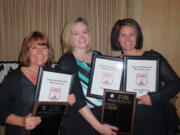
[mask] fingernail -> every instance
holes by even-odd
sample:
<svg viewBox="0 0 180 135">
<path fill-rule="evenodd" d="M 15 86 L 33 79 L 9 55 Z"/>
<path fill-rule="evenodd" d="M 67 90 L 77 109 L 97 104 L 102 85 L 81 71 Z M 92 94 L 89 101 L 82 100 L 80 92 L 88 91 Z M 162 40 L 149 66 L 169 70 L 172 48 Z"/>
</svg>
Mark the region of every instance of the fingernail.
<svg viewBox="0 0 180 135">
<path fill-rule="evenodd" d="M 116 130 L 119 130 L 119 128 L 116 128 Z"/>
</svg>

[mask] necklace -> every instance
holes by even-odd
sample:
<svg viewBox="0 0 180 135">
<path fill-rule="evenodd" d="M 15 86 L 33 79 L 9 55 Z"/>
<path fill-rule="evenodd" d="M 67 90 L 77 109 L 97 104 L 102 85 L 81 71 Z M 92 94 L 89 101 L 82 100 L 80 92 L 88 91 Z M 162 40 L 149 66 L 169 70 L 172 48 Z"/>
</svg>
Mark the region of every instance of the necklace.
<svg viewBox="0 0 180 135">
<path fill-rule="evenodd" d="M 82 55 L 78 55 L 77 53 L 74 53 L 76 59 L 83 62 L 91 62 L 92 56 L 92 52 L 89 52 Z"/>
</svg>

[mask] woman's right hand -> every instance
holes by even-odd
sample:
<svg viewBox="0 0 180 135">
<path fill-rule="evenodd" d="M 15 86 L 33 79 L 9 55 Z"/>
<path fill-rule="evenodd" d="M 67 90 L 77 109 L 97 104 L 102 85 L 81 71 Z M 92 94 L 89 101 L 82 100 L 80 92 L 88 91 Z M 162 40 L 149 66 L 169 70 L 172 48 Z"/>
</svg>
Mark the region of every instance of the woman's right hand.
<svg viewBox="0 0 180 135">
<path fill-rule="evenodd" d="M 115 132 L 119 130 L 120 129 L 116 127 L 108 124 L 101 124 L 101 127 L 99 131 L 102 135 L 117 135 L 117 132 Z"/>
<path fill-rule="evenodd" d="M 149 95 L 148 94 L 146 95 L 141 96 L 137 99 L 139 99 L 138 104 L 143 104 L 148 106 L 152 106 L 151 99 Z"/>
<path fill-rule="evenodd" d="M 103 135 L 117 135 L 116 131 L 117 131 L 120 129 L 116 127 L 111 125 L 105 124 L 101 124 L 96 118 L 88 107 L 87 105 L 85 106 L 79 110 L 80 114 L 90 123 L 93 128 Z"/>
<path fill-rule="evenodd" d="M 35 128 L 36 128 L 36 126 L 40 124 L 41 120 L 41 118 L 36 116 L 32 116 L 31 112 L 30 114 L 29 114 L 25 117 L 24 118 L 24 126 L 26 130 L 31 130 Z"/>
</svg>

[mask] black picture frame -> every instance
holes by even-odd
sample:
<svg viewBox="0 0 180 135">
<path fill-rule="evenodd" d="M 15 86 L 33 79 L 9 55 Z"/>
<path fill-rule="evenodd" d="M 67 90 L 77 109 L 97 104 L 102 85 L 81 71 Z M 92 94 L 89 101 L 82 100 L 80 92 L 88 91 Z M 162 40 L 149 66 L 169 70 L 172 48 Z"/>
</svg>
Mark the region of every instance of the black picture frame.
<svg viewBox="0 0 180 135">
<path fill-rule="evenodd" d="M 67 99 L 68 94 L 71 93 L 72 89 L 72 84 L 74 76 L 74 74 L 69 74 L 62 72 L 57 72 L 54 68 L 50 68 L 45 66 L 41 66 L 39 70 L 39 72 L 36 90 L 33 109 L 32 115 L 41 117 L 41 123 L 34 129 L 30 131 L 29 132 L 28 130 L 26 135 L 36 134 L 41 135 L 58 134 L 59 131 L 61 127 L 61 123 L 63 119 L 68 113 L 69 108 L 68 104 Z M 41 92 L 47 96 L 49 96 L 48 93 L 50 93 L 51 88 L 59 88 L 60 86 L 63 90 L 61 94 L 62 98 L 63 97 L 62 101 L 61 99 L 56 97 L 55 99 L 60 99 L 58 100 L 43 100 L 40 98 Z M 59 92 L 57 91 L 55 89 L 55 92 Z M 42 90 L 47 90 L 45 91 L 40 91 Z M 66 94 L 64 95 L 62 95 L 62 94 Z M 44 85 L 45 87 L 42 86 Z M 49 98 L 44 98 L 47 99 Z"/>
<path fill-rule="evenodd" d="M 66 104 L 67 102 L 67 98 L 68 94 L 72 91 L 72 84 L 74 76 L 74 74 L 70 74 L 62 72 L 57 72 L 54 68 L 50 68 L 45 66 L 41 66 L 39 70 L 39 73 L 38 78 L 36 91 L 35 96 L 35 102 L 45 103 L 45 102 L 53 104 Z"/>
<path fill-rule="evenodd" d="M 123 86 L 123 90 L 131 92 L 135 92 L 137 93 L 137 97 L 147 94 L 149 92 L 155 92 L 158 90 L 159 74 L 159 58 L 152 57 L 148 57 L 130 56 L 125 56 L 124 59 L 124 77 Z"/>
<path fill-rule="evenodd" d="M 67 96 L 71 93 L 72 89 L 72 85 L 74 77 L 74 74 L 69 74 L 62 72 L 58 72 L 53 68 L 48 67 L 44 66 L 41 66 L 39 70 L 37 85 L 35 94 L 33 110 L 32 115 L 34 116 L 47 117 L 63 113 L 63 114 L 68 111 L 68 107 Z M 41 93 L 46 96 L 45 99 L 48 99 L 46 100 L 45 101 L 43 97 L 42 99 L 43 99 L 42 101 L 40 97 Z M 55 92 L 55 98 L 54 96 L 51 92 Z M 48 100 L 52 98 L 49 97 L 51 97 L 54 99 L 52 100 Z M 58 97 L 57 95 L 58 93 Z"/>
<path fill-rule="evenodd" d="M 135 92 L 117 91 L 113 90 L 109 90 L 105 89 L 104 92 L 103 101 L 101 122 L 104 123 L 110 124 L 119 128 L 119 129 L 117 132 L 118 135 L 131 135 L 133 134 L 134 120 L 136 105 L 136 94 Z"/>
<path fill-rule="evenodd" d="M 124 64 L 123 63 L 123 59 L 118 58 L 120 57 L 115 57 L 103 55 L 94 55 L 93 58 L 92 62 L 92 66 L 90 76 L 89 85 L 88 87 L 87 96 L 92 97 L 103 99 L 103 95 L 104 89 L 108 89 L 119 90 L 122 88 L 122 84 L 123 68 Z"/>
</svg>

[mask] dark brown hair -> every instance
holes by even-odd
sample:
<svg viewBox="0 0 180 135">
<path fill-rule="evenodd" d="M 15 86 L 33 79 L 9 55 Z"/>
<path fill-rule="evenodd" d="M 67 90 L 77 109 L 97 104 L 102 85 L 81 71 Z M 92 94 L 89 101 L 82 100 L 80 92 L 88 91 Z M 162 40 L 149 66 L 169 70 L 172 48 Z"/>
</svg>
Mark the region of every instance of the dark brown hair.
<svg viewBox="0 0 180 135">
<path fill-rule="evenodd" d="M 125 26 L 131 26 L 135 29 L 137 34 L 136 37 L 136 43 L 135 48 L 137 49 L 141 49 L 143 46 L 143 36 L 140 25 L 133 19 L 131 18 L 125 18 L 127 19 L 118 20 L 114 25 L 112 29 L 111 36 L 111 48 L 114 50 L 120 50 L 123 54 L 123 52 L 120 42 L 118 41 L 119 33 L 122 27 Z"/>
</svg>

